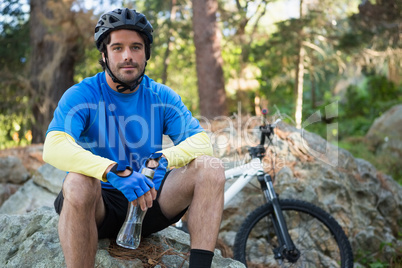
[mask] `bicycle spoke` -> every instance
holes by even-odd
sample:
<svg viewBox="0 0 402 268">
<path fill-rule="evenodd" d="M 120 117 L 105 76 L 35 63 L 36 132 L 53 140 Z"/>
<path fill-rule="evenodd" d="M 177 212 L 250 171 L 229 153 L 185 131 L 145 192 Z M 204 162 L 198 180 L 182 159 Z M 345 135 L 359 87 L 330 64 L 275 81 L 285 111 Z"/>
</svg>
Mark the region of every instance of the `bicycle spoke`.
<svg viewBox="0 0 402 268">
<path fill-rule="evenodd" d="M 293 211 L 283 211 L 291 237 L 296 246 L 301 252 L 300 260 L 296 263 L 291 263 L 285 260 L 279 265 L 279 261 L 274 259 L 273 251 L 278 245 L 277 239 L 274 233 L 269 234 L 266 232 L 265 238 L 254 238 L 250 237 L 247 246 L 247 250 L 250 254 L 248 255 L 249 267 L 274 267 L 278 265 L 277 267 L 339 267 L 336 261 L 340 262 L 340 253 L 336 242 L 330 234 L 330 231 L 320 222 L 307 214 Z M 273 230 L 271 220 L 266 217 L 253 230 L 252 234 L 261 230 Z M 257 264 L 257 266 L 252 266 L 252 264 Z"/>
<path fill-rule="evenodd" d="M 237 242 L 246 246 L 237 245 L 236 254 L 244 256 L 248 267 L 317 267 L 332 268 L 341 267 L 341 250 L 347 253 L 350 249 L 349 247 L 342 249 L 346 237 L 342 237 L 339 233 L 340 228 L 332 218 L 331 223 L 324 223 L 321 217 L 326 221 L 331 217 L 322 210 L 318 213 L 317 208 L 310 204 L 302 203 L 298 201 L 291 201 L 289 205 L 281 207 L 292 240 L 300 254 L 298 259 L 291 254 L 285 259 L 286 251 L 281 252 L 279 248 L 279 243 L 273 227 L 271 216 L 272 210 L 268 207 L 264 207 L 256 212 L 247 219 L 241 231 L 243 235 L 239 234 L 239 238 Z M 315 214 L 311 215 L 307 208 L 313 208 L 319 215 Z M 335 232 L 343 242 L 339 244 L 333 234 Z M 347 259 L 353 261 L 353 257 L 348 255 Z M 325 225 L 329 224 L 332 231 Z"/>
</svg>

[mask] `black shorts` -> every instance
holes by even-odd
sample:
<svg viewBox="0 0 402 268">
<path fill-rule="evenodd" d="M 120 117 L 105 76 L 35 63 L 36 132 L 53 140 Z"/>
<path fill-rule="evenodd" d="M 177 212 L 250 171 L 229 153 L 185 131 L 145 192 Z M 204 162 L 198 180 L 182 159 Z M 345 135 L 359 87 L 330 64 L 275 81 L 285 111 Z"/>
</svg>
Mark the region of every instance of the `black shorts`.
<svg viewBox="0 0 402 268">
<path fill-rule="evenodd" d="M 124 195 L 119 190 L 113 189 L 102 189 L 102 196 L 106 211 L 105 218 L 101 225 L 98 228 L 98 239 L 108 238 L 112 239 L 116 238 L 120 229 L 124 222 L 128 207 L 128 201 Z M 142 224 L 142 236 L 144 237 L 164 229 L 180 220 L 187 210 L 187 209 L 184 210 L 171 220 L 167 219 L 163 214 L 160 208 L 158 201 L 159 195 L 163 188 L 164 183 L 170 172 L 168 172 L 162 182 L 156 198 L 153 202 L 153 206 L 148 209 Z M 62 209 L 64 198 L 61 190 L 54 203 L 55 210 L 59 215 Z"/>
</svg>

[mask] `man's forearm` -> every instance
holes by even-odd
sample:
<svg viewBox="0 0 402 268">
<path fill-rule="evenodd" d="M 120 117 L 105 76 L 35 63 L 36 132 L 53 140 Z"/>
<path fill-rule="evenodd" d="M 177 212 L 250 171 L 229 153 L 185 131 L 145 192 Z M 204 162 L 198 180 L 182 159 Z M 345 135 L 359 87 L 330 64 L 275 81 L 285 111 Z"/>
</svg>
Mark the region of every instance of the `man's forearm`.
<svg viewBox="0 0 402 268">
<path fill-rule="evenodd" d="M 73 172 L 96 178 L 100 180 L 106 181 L 106 172 L 115 162 L 106 158 L 95 155 L 79 146 L 71 136 L 64 132 L 60 131 L 52 131 L 47 134 L 44 145 L 43 156 L 43 160 L 59 169 L 70 172 Z"/>
<path fill-rule="evenodd" d="M 163 150 L 161 151 L 168 161 L 168 168 L 172 167 L 176 167 L 176 168 L 184 166 L 200 155 L 213 155 L 213 151 L 210 139 L 205 132 L 201 132 L 188 138 L 177 145 Z"/>
</svg>

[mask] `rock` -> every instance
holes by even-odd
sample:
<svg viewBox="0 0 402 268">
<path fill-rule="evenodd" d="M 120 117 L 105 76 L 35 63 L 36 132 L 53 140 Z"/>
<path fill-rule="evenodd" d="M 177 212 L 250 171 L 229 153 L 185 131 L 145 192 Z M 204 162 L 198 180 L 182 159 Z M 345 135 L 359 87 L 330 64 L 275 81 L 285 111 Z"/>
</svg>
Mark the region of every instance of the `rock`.
<svg viewBox="0 0 402 268">
<path fill-rule="evenodd" d="M 57 232 L 58 215 L 50 208 L 41 208 L 24 215 L 0 215 L 0 242 L 2 246 L 0 248 L 0 262 L 4 268 L 11 267 L 65 267 L 65 263 Z M 164 248 L 169 248 L 178 253 L 171 255 L 165 254 L 162 258 L 162 263 L 169 267 L 188 267 L 188 262 L 184 260 L 184 265 L 180 266 L 183 262 L 183 258 L 178 256 L 181 252 L 184 257 L 190 248 L 189 235 L 172 227 L 170 227 L 148 238 L 157 243 L 161 243 Z M 95 267 L 131 267 L 135 268 L 144 267 L 140 259 L 124 260 L 112 257 L 108 251 L 110 242 L 107 238 L 99 241 L 95 262 Z M 223 267 L 240 268 L 245 266 L 233 260 L 224 258 L 216 250 L 212 267 L 217 268 Z"/>
<path fill-rule="evenodd" d="M 18 157 L 12 156 L 8 156 L 6 157 L 1 157 L 0 160 L 0 183 L 6 183 L 21 184 L 26 181 L 29 177 L 29 173 L 23 165 L 21 161 Z"/>
<path fill-rule="evenodd" d="M 6 200 L 0 208 L 0 214 L 24 214 L 31 211 L 35 210 L 37 208 L 45 206 L 46 207 L 53 207 L 53 203 L 56 197 L 56 195 L 41 187 L 34 183 L 33 179 L 31 179 L 21 187 L 20 187 L 16 193 Z"/>
<path fill-rule="evenodd" d="M 57 216 L 53 209 L 42 209 L 29 214 L 19 216 L 9 215 L 0 215 L 0 242 L 2 246 L 0 249 L 0 263 L 6 267 L 61 267 L 65 266 L 63 257 L 57 234 Z"/>
<path fill-rule="evenodd" d="M 66 174 L 66 172 L 59 170 L 48 164 L 45 164 L 38 169 L 33 176 L 31 180 L 28 181 L 0 207 L 0 214 L 24 214 L 42 206 L 53 207 L 53 202 L 61 189 L 63 180 Z"/>
<path fill-rule="evenodd" d="M 402 124 L 402 104 L 393 107 L 381 115 L 380 117 L 376 119 L 366 135 L 368 141 L 375 149 L 377 153 L 384 152 L 389 153 L 395 157 L 399 157 L 399 166 L 402 165 Z"/>
<path fill-rule="evenodd" d="M 58 195 L 61 190 L 63 181 L 66 175 L 66 172 L 58 169 L 48 164 L 45 164 L 39 168 L 37 173 L 33 176 L 33 181 L 38 185 L 48 190 L 52 193 Z"/>
<path fill-rule="evenodd" d="M 17 191 L 20 186 L 20 185 L 13 184 L 7 183 L 0 183 L 0 208 L 5 201 L 6 200 L 13 194 Z"/>
<path fill-rule="evenodd" d="M 267 171 L 272 171 L 271 156 L 275 154 L 275 163 L 276 179 L 274 184 L 276 191 L 281 198 L 301 199 L 312 203 L 322 208 L 331 214 L 343 228 L 351 243 L 357 261 L 361 252 L 366 252 L 374 255 L 384 262 L 389 261 L 400 249 L 401 239 L 399 235 L 401 229 L 400 222 L 402 222 L 402 186 L 390 177 L 377 171 L 373 165 L 362 159 L 356 159 L 347 151 L 330 144 L 320 137 L 314 134 L 296 129 L 282 122 L 277 129 L 272 149 L 263 160 Z M 233 242 L 233 232 L 237 231 L 245 216 L 264 202 L 261 190 L 247 185 L 229 204 L 225 210 L 219 237 L 231 247 Z M 252 183 L 258 186 L 258 181 Z"/>
<path fill-rule="evenodd" d="M 185 253 L 189 252 L 190 248 L 190 237 L 188 234 L 173 227 L 169 227 L 161 231 L 156 234 L 153 239 L 158 238 L 159 242 L 164 244 L 167 242 L 169 245 L 169 247 L 172 247 L 180 252 Z M 212 268 L 219 268 L 223 267 L 234 268 L 239 268 L 246 267 L 242 263 L 235 261 L 231 259 L 222 257 L 219 250 L 215 250 L 215 254 L 213 259 Z M 182 267 L 179 265 L 183 262 L 183 258 L 179 258 L 177 263 L 177 261 L 168 265 L 168 262 L 163 261 L 169 267 Z M 183 267 L 188 267 L 187 261 Z M 171 258 L 169 254 L 165 256 Z"/>
<path fill-rule="evenodd" d="M 19 158 L 26 169 L 30 172 L 35 171 L 41 166 L 45 163 L 44 162 L 42 158 L 43 148 L 43 144 L 34 144 L 26 146 L 18 147 L 17 147 L 0 150 L 0 157 L 6 157 L 11 156 Z"/>
<path fill-rule="evenodd" d="M 2 246 L 0 249 L 0 262 L 6 267 L 65 267 L 65 263 L 58 236 L 57 228 L 58 216 L 52 208 L 41 208 L 31 213 L 23 215 L 0 215 L 0 242 Z M 137 261 L 124 261 L 112 258 L 107 252 L 108 241 L 100 241 L 96 258 L 96 267 L 144 267 Z"/>
</svg>

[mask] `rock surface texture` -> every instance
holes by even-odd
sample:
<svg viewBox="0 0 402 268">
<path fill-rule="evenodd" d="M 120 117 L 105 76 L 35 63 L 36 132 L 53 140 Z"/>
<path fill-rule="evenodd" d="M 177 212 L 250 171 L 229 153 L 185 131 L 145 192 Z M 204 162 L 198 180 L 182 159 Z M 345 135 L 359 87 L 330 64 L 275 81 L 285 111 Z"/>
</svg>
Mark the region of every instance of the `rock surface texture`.
<svg viewBox="0 0 402 268">
<path fill-rule="evenodd" d="M 65 263 L 58 237 L 57 230 L 58 216 L 52 208 L 41 207 L 32 212 L 22 215 L 8 215 L 4 214 L 0 216 L 0 258 L 1 267 L 18 267 L 22 268 L 41 267 L 65 267 Z M 135 250 L 131 261 L 113 257 L 109 254 L 111 241 L 107 239 L 99 241 L 95 267 L 120 267 L 124 268 L 157 267 L 188 267 L 187 257 L 186 253 L 190 250 L 189 239 L 187 234 L 172 227 L 169 228 L 158 233 L 147 239 L 146 243 L 158 244 L 162 252 L 168 252 L 157 259 L 148 259 L 148 263 L 154 263 L 154 266 L 144 266 L 143 262 L 135 257 Z M 239 268 L 244 267 L 241 263 L 222 257 L 218 251 L 216 251 L 212 267 L 218 268 L 223 267 Z"/>
</svg>

